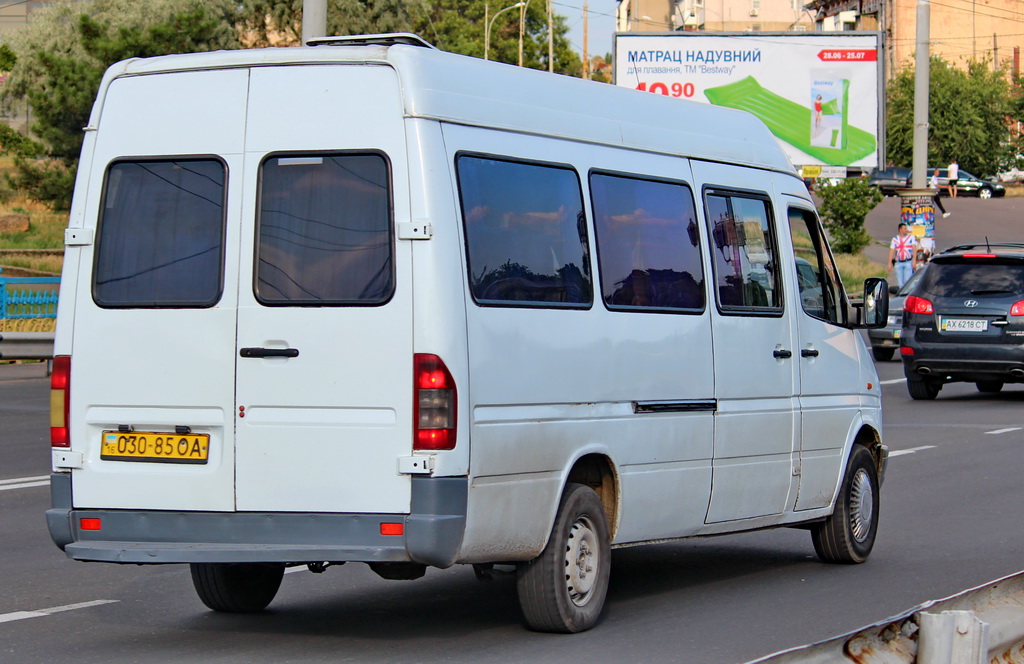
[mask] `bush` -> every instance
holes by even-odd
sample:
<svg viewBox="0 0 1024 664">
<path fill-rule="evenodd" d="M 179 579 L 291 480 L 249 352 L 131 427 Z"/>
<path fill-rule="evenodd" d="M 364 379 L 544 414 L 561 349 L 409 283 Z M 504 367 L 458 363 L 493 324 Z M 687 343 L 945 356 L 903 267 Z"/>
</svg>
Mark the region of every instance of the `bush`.
<svg viewBox="0 0 1024 664">
<path fill-rule="evenodd" d="M 830 235 L 833 249 L 838 253 L 847 254 L 855 254 L 871 243 L 871 237 L 864 228 L 865 219 L 872 209 L 883 200 L 883 196 L 878 189 L 869 185 L 866 178 L 850 178 L 838 183 L 822 186 L 816 191 L 821 200 L 819 211 L 823 223 Z"/>
</svg>

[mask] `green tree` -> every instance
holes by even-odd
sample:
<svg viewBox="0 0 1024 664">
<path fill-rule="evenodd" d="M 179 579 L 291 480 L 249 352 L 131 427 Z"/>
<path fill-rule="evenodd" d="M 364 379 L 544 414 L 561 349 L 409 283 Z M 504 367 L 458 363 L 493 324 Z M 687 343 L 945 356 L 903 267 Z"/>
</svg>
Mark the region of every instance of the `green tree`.
<svg viewBox="0 0 1024 664">
<path fill-rule="evenodd" d="M 969 62 L 966 69 L 955 68 L 940 57 L 933 56 L 930 71 L 928 166 L 945 165 L 955 158 L 962 168 L 978 176 L 992 175 L 1007 163 L 1018 150 L 1010 143 L 1007 122 L 1007 117 L 1017 117 L 1014 98 L 1004 72 L 992 71 L 991 63 L 982 61 Z M 893 164 L 910 165 L 912 161 L 913 138 L 914 69 L 905 67 L 890 81 L 887 88 L 887 154 Z"/>
<path fill-rule="evenodd" d="M 520 9 L 512 9 L 495 18 L 498 12 L 515 3 L 510 0 L 433 0 L 425 10 L 417 14 L 415 30 L 440 49 L 482 58 L 485 50 L 485 23 L 491 23 L 489 59 L 510 64 L 518 64 L 519 26 Z M 549 57 L 547 3 L 543 0 L 531 0 L 526 7 L 525 26 L 523 38 L 523 65 L 530 68 L 547 70 Z M 563 16 L 555 14 L 552 19 L 553 72 L 580 77 L 582 71 L 582 60 L 572 49 L 567 36 L 568 27 Z"/>
<path fill-rule="evenodd" d="M 882 201 L 883 196 L 878 189 L 869 185 L 866 178 L 849 178 L 838 183 L 820 187 L 816 192 L 822 201 L 818 208 L 823 223 L 830 235 L 833 249 L 838 253 L 855 254 L 871 243 L 871 237 L 864 227 L 865 220 L 870 211 Z"/>
<path fill-rule="evenodd" d="M 415 23 L 413 16 L 426 11 L 428 0 L 329 0 L 327 8 L 327 34 L 332 35 L 352 35 L 395 32 L 413 32 Z M 241 0 L 241 14 L 242 40 L 246 46 L 258 47 L 299 45 L 301 41 L 303 0 Z"/>
<path fill-rule="evenodd" d="M 60 210 L 69 207 L 83 134 L 104 70 L 116 61 L 128 58 L 236 47 L 238 43 L 233 24 L 237 17 L 233 0 L 152 0 L 143 4 L 133 0 L 96 0 L 86 3 L 63 0 L 39 12 L 27 28 L 14 35 L 7 44 L 15 57 L 4 93 L 6 101 L 27 101 L 31 106 L 34 119 L 30 128 L 45 158 L 34 160 L 31 149 L 4 140 L 3 151 L 14 156 L 17 174 L 9 178 L 11 185 Z"/>
</svg>

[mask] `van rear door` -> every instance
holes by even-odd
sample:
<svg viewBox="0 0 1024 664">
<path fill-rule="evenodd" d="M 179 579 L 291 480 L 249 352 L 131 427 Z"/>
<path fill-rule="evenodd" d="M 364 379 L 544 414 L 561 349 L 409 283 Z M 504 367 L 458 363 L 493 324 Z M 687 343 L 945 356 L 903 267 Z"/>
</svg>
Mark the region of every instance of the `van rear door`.
<svg viewBox="0 0 1024 664">
<path fill-rule="evenodd" d="M 398 457 L 412 453 L 412 368 L 411 243 L 396 241 L 395 226 L 409 208 L 406 191 L 405 140 L 401 98 L 395 71 L 381 66 L 297 66 L 252 69 L 247 120 L 245 219 L 256 222 L 242 237 L 237 339 L 236 472 L 237 510 L 244 511 L 363 512 L 408 512 L 410 505 L 410 479 L 398 473 Z"/>
<path fill-rule="evenodd" d="M 99 124 L 90 163 L 82 163 L 83 172 L 92 174 L 83 201 L 76 200 L 76 210 L 84 210 L 86 229 L 78 235 L 95 239 L 82 247 L 74 304 L 70 424 L 72 448 L 84 452 L 82 467 L 73 471 L 73 504 L 79 508 L 105 508 L 224 511 L 234 509 L 234 445 L 233 402 L 240 189 L 232 189 L 232 181 L 241 179 L 247 70 L 218 70 L 117 78 L 108 87 L 101 112 L 93 113 Z"/>
</svg>

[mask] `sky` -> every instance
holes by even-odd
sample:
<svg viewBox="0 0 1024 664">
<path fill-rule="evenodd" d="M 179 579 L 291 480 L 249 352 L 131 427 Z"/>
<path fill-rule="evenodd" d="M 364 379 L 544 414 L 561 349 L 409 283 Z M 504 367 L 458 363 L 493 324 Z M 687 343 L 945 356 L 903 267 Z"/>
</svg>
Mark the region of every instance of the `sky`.
<svg viewBox="0 0 1024 664">
<path fill-rule="evenodd" d="M 588 32 L 588 50 L 591 55 L 604 55 L 612 52 L 613 35 L 615 30 L 615 11 L 618 4 L 617 0 L 587 0 L 589 17 Z M 568 37 L 574 50 L 582 56 L 583 42 L 583 8 L 584 0 L 552 0 L 554 12 L 564 17 L 569 28 Z M 508 4 L 515 4 L 513 0 Z"/>
</svg>

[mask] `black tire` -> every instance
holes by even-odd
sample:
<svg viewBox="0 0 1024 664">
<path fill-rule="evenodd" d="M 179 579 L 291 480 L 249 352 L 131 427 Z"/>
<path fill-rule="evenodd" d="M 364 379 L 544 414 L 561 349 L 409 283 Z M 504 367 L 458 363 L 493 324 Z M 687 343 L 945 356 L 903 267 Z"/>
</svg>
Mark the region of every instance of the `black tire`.
<svg viewBox="0 0 1024 664">
<path fill-rule="evenodd" d="M 827 520 L 814 526 L 811 531 L 815 552 L 823 562 L 837 564 L 855 564 L 864 562 L 872 550 L 876 537 L 879 515 L 879 482 L 874 458 L 866 448 L 860 445 L 854 445 L 846 467 L 844 478 L 833 513 Z"/>
<path fill-rule="evenodd" d="M 872 352 L 875 360 L 880 361 L 888 361 L 892 359 L 895 352 L 895 348 L 889 347 L 873 347 Z"/>
<path fill-rule="evenodd" d="M 600 619 L 607 593 L 611 563 L 609 529 L 603 506 L 594 490 L 586 485 L 571 483 L 564 489 L 548 544 L 537 558 L 517 566 L 517 588 L 520 606 L 528 626 L 535 631 L 566 633 L 580 632 L 591 628 Z"/>
<path fill-rule="evenodd" d="M 978 391 L 985 393 L 999 393 L 1003 388 L 1004 382 L 1000 380 L 987 380 L 975 382 Z"/>
<path fill-rule="evenodd" d="M 930 380 L 918 380 L 907 378 L 907 385 L 908 391 L 913 400 L 931 400 L 935 399 L 941 389 L 941 383 Z"/>
<path fill-rule="evenodd" d="M 201 601 L 209 608 L 216 611 L 238 613 L 258 612 L 266 608 L 275 596 L 280 586 L 284 572 L 284 564 L 260 563 L 236 563 L 230 564 L 194 563 L 190 565 L 194 587 Z"/>
</svg>

